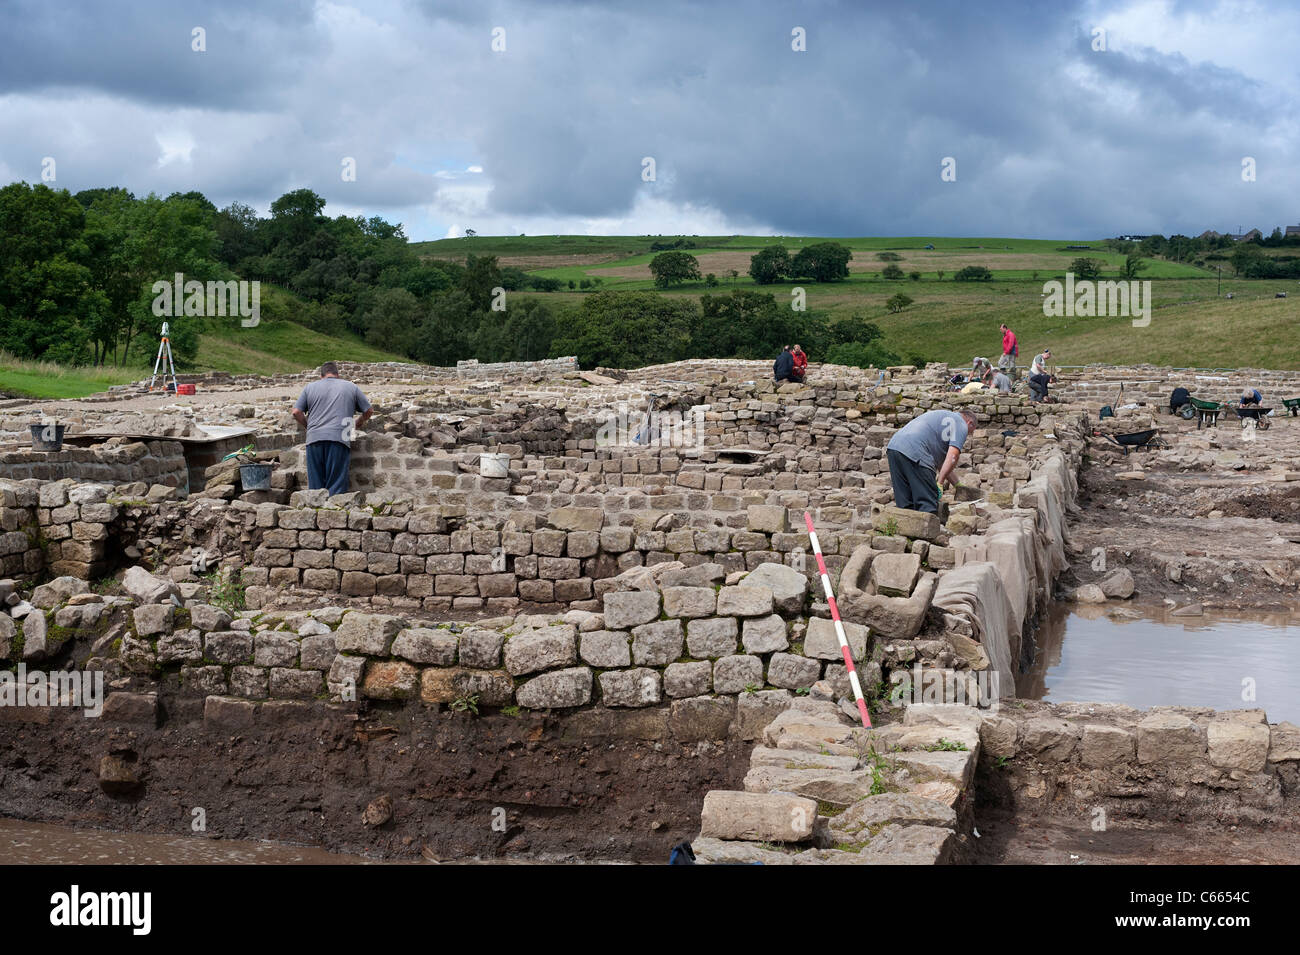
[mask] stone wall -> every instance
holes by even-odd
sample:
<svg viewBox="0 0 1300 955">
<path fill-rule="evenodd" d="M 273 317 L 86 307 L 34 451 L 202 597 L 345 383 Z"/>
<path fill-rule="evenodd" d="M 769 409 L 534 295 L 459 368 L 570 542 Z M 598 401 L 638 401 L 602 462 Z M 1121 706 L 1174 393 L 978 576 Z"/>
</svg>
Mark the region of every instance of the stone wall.
<svg viewBox="0 0 1300 955">
<path fill-rule="evenodd" d="M 80 448 L 67 445 L 59 452 L 41 452 L 22 450 L 0 452 L 0 478 L 15 481 L 34 479 L 42 481 L 56 481 L 64 479 L 111 484 L 125 484 L 139 482 L 182 488 L 187 485 L 187 466 L 182 445 L 175 441 L 128 441 L 124 439 L 114 439 L 104 445 L 93 448 Z"/>
<path fill-rule="evenodd" d="M 24 486 L 0 484 L 0 575 L 11 577 L 34 577 L 45 569 L 46 555 L 41 543 L 36 489 Z"/>
<path fill-rule="evenodd" d="M 1144 365 L 1124 368 L 1099 365 L 1064 371 L 1061 380 L 1053 389 L 1053 394 L 1062 400 L 1097 406 L 1144 402 L 1159 409 L 1167 409 L 1169 396 L 1176 387 L 1185 387 L 1193 396 L 1206 400 L 1235 402 L 1245 390 L 1256 388 L 1265 396 L 1265 406 L 1276 407 L 1278 415 L 1285 412 L 1280 400 L 1300 396 L 1300 372 L 1255 369 L 1176 369 Z"/>
<path fill-rule="evenodd" d="M 1300 728 L 1288 722 L 1269 724 L 1263 710 L 1216 711 L 1197 707 L 1159 706 L 1143 711 L 1123 704 L 1026 702 L 981 715 L 977 724 L 986 765 L 982 769 L 990 800 L 995 797 L 999 809 L 1020 813 L 1067 815 L 1092 822 L 1098 809 L 1114 818 L 1158 816 L 1172 821 L 1206 819 L 1228 824 L 1251 823 L 1276 826 L 1281 813 L 1293 814 L 1300 806 Z"/>
<path fill-rule="evenodd" d="M 497 378 L 502 377 L 526 379 L 533 377 L 549 377 L 563 375 L 579 371 L 576 357 L 570 356 L 560 358 L 517 362 L 481 363 L 476 359 L 457 361 L 456 374 L 462 378 Z"/>
</svg>

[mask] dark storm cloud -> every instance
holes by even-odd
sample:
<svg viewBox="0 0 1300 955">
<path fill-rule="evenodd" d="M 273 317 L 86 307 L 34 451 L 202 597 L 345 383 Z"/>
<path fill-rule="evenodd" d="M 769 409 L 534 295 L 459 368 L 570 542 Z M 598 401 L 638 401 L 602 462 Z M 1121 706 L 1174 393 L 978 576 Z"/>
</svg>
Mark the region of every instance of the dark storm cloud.
<svg viewBox="0 0 1300 955">
<path fill-rule="evenodd" d="M 319 41 L 311 33 L 313 3 L 306 0 L 267 3 L 256 0 L 223 0 L 219 3 L 160 0 L 126 3 L 51 3 L 46 0 L 9 0 L 0 7 L 0 92 L 37 92 L 53 89 L 83 89 L 115 94 L 142 102 L 228 109 L 261 108 L 275 101 Z M 204 29 L 206 52 L 193 50 L 193 29 Z"/>
<path fill-rule="evenodd" d="M 816 234 L 1085 235 L 1274 225 L 1294 216 L 1284 205 L 1300 183 L 1287 160 L 1298 144 L 1287 118 L 1291 77 L 1166 50 L 1146 11 L 1131 20 L 1142 29 L 1112 29 L 1108 51 L 1093 51 L 1090 32 L 1099 21 L 1129 24 L 1123 6 L 1101 3 L 904 3 L 468 2 L 143 4 L 120 11 L 91 3 L 63 9 L 20 0 L 0 14 L 0 172 L 27 177 L 38 157 L 55 154 L 78 186 L 125 182 L 137 191 L 199 188 L 220 203 L 236 198 L 262 206 L 286 190 L 307 184 L 339 207 L 420 220 L 441 231 L 460 214 L 501 227 L 624 218 L 652 201 L 659 208 L 712 210 L 731 226 Z M 1213 15 L 1212 4 L 1177 4 L 1167 16 Z M 207 27 L 208 54 L 190 52 L 190 28 Z M 1259 159 L 1260 181 L 1241 182 L 1242 156 Z M 342 158 L 357 159 L 357 182 L 339 182 Z M 807 53 L 791 51 L 792 28 L 807 30 Z M 943 158 L 956 159 L 957 182 L 939 178 Z M 657 181 L 642 182 L 642 158 L 655 158 Z M 506 52 L 491 50 L 493 28 L 505 30 Z M 1294 30 L 1296 18 L 1278 10 L 1278 27 Z"/>
</svg>

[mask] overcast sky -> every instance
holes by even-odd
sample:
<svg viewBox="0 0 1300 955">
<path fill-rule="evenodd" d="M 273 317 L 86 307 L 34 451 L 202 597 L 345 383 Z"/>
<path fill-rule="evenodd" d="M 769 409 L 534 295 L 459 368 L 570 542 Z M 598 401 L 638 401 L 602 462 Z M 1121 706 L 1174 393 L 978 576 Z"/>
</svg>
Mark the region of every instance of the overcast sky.
<svg viewBox="0 0 1300 955">
<path fill-rule="evenodd" d="M 308 186 L 327 198 L 327 214 L 381 214 L 418 240 L 459 234 L 644 233 L 1100 237 L 1123 233 L 1227 231 L 1300 223 L 1300 130 L 1295 106 L 1300 89 L 1300 5 L 1286 3 L 1056 0 L 717 3 L 529 0 L 318 2 L 307 0 L 144 0 L 135 3 L 4 0 L 0 5 L 0 182 L 39 182 L 49 156 L 59 188 L 124 185 L 139 195 L 198 189 L 221 207 L 236 199 L 265 212 L 272 198 Z M 941 179 L 945 156 L 955 160 L 955 182 Z M 1255 182 L 1242 179 L 1245 157 L 1254 159 Z M 355 160 L 355 182 L 341 178 L 347 158 Z M 806 51 L 792 50 L 796 27 L 804 31 Z M 654 181 L 643 180 L 644 158 L 654 158 Z"/>
</svg>

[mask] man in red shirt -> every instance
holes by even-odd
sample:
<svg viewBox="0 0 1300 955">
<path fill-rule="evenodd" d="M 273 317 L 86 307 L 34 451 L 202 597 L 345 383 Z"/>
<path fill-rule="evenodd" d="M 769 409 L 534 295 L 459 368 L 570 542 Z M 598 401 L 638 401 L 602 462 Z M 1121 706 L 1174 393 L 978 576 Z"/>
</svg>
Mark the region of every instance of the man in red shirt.
<svg viewBox="0 0 1300 955">
<path fill-rule="evenodd" d="M 807 372 L 808 358 L 799 345 L 795 344 L 792 349 L 793 359 L 793 381 L 804 382 Z"/>
<path fill-rule="evenodd" d="M 1002 334 L 1002 355 L 998 364 L 999 369 L 1008 370 L 1015 367 L 1015 360 L 1018 354 L 1018 342 L 1015 334 L 1004 322 L 1000 327 Z"/>
</svg>

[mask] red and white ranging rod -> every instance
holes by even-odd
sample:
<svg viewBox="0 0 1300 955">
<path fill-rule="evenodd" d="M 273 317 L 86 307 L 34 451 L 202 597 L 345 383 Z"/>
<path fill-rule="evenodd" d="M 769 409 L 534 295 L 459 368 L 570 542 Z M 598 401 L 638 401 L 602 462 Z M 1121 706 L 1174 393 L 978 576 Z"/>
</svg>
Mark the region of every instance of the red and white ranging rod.
<svg viewBox="0 0 1300 955">
<path fill-rule="evenodd" d="M 863 726 L 868 729 L 872 727 L 863 693 L 838 608 L 811 515 L 806 511 L 804 515 L 812 547 L 817 561 L 822 584 L 826 595 L 849 680 L 853 690 Z"/>
</svg>

